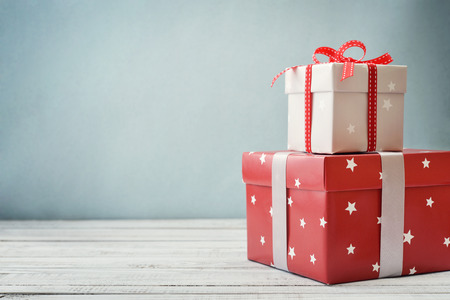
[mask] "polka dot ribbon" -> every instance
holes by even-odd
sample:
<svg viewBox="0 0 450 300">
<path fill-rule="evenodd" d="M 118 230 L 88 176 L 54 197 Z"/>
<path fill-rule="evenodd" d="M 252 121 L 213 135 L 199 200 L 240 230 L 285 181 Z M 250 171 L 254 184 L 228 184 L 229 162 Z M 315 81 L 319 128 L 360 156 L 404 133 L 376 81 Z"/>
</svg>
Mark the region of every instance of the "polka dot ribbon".
<svg viewBox="0 0 450 300">
<path fill-rule="evenodd" d="M 367 151 L 376 151 L 377 127 L 377 64 L 388 64 L 393 61 L 392 57 L 386 53 L 374 59 L 364 61 L 362 60 L 366 54 L 366 46 L 361 42 L 354 39 L 343 44 L 338 50 L 328 47 L 320 47 L 316 49 L 312 56 L 314 63 L 307 66 L 305 76 L 305 150 L 311 154 L 311 130 L 312 108 L 312 96 L 311 92 L 312 68 L 314 64 L 323 64 L 316 58 L 316 54 L 326 55 L 329 59 L 328 63 L 344 63 L 341 81 L 353 76 L 355 63 L 362 64 L 367 64 L 368 68 L 368 144 Z M 363 49 L 363 56 L 357 60 L 353 58 L 344 56 L 345 51 L 353 47 L 357 47 Z M 271 88 L 277 79 L 288 70 L 294 70 L 302 65 L 287 68 L 275 76 L 272 81 Z"/>
</svg>

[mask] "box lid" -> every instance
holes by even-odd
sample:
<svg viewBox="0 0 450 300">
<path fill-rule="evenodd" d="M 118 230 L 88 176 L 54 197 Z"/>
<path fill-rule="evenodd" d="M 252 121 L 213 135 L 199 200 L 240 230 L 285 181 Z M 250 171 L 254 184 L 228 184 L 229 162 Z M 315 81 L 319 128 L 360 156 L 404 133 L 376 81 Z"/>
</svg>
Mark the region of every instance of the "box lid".
<svg viewBox="0 0 450 300">
<path fill-rule="evenodd" d="M 306 190 L 333 191 L 375 189 L 381 189 L 382 184 L 381 175 L 381 158 L 378 153 L 321 155 L 299 152 L 295 152 L 287 158 L 286 179 L 288 188 L 297 188 Z M 450 185 L 450 151 L 428 150 L 404 149 L 405 179 L 406 187 L 434 186 L 439 185 Z M 246 184 L 266 186 L 271 186 L 271 179 L 272 159 L 275 151 L 269 152 L 244 152 L 242 159 L 242 169 L 243 179 Z M 300 182 L 300 187 L 295 187 L 296 179 Z"/>
<path fill-rule="evenodd" d="M 368 92 L 368 68 L 366 64 L 355 64 L 354 75 L 340 82 L 344 63 L 325 63 L 323 64 L 317 64 L 312 66 L 312 71 L 311 92 Z M 377 93 L 406 93 L 407 66 L 395 65 L 377 65 Z M 305 79 L 305 72 L 306 66 L 296 68 L 286 71 L 285 76 L 285 94 L 300 93 L 304 93 Z"/>
</svg>

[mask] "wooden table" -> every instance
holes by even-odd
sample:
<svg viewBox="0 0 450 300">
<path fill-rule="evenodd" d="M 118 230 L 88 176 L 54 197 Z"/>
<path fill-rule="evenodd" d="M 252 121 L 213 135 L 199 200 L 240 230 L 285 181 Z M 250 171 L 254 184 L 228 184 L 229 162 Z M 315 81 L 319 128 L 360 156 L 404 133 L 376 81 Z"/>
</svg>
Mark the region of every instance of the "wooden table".
<svg viewBox="0 0 450 300">
<path fill-rule="evenodd" d="M 390 279 L 375 280 L 328 286 L 315 281 L 248 261 L 246 257 L 246 241 L 245 220 L 122 220 L 118 221 L 0 221 L 0 298 L 5 299 L 79 299 L 149 299 L 197 299 L 201 298 L 216 299 L 257 299 L 290 298 L 315 299 L 331 298 L 336 299 L 408 299 L 413 298 L 450 299 L 450 272 L 445 272 Z"/>
</svg>

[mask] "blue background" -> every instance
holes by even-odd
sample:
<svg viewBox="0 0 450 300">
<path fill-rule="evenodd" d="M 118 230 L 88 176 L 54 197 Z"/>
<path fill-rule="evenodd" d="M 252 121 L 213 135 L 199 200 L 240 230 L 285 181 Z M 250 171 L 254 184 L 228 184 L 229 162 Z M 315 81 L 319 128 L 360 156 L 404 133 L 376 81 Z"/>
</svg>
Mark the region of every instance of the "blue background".
<svg viewBox="0 0 450 300">
<path fill-rule="evenodd" d="M 360 39 L 368 48 L 367 58 L 373 58 L 388 51 L 394 57 L 394 64 L 408 64 L 408 90 L 405 103 L 405 147 L 450 150 L 450 59 L 450 1 L 264 1 L 260 0 L 124 1 L 100 0 L 28 1 L 2 0 L 0 4 L 0 219 L 162 218 L 245 217 L 245 194 L 241 176 L 241 152 L 285 149 L 287 140 L 287 102 L 282 79 L 270 88 L 272 77 L 287 66 L 311 63 L 311 55 L 318 46 L 338 47 L 347 40 Z M 361 50 L 352 49 L 345 53 L 359 57 Z"/>
</svg>

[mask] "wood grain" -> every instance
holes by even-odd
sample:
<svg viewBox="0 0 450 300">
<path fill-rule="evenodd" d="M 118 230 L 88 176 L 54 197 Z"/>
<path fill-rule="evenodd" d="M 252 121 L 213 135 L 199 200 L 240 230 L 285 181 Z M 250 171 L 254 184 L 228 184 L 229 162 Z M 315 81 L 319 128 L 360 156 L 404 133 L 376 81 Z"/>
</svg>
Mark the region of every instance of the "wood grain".
<svg viewBox="0 0 450 300">
<path fill-rule="evenodd" d="M 151 295 L 151 299 L 292 299 L 412 299 L 450 299 L 450 272 L 445 272 L 358 282 L 328 286 L 315 281 L 249 261 L 246 257 L 246 241 L 245 220 L 182 220 L 60 221 L 0 221 L 0 299 L 148 299 Z"/>
</svg>

